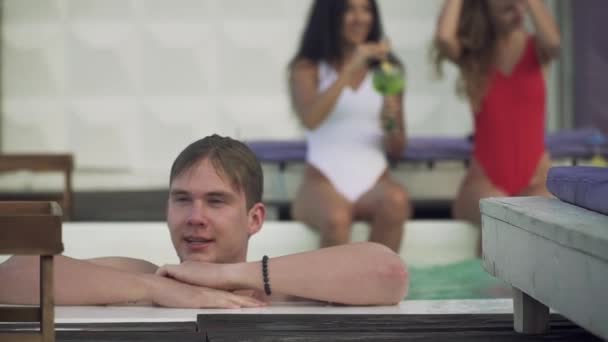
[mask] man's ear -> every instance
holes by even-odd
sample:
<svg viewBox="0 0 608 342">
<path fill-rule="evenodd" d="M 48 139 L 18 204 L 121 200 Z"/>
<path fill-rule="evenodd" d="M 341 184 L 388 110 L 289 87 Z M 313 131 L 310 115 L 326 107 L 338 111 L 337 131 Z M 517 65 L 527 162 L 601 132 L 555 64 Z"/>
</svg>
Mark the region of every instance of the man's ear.
<svg viewBox="0 0 608 342">
<path fill-rule="evenodd" d="M 261 228 L 265 219 L 266 211 L 264 204 L 258 202 L 249 210 L 248 217 L 248 232 L 249 236 L 251 236 L 258 232 Z"/>
</svg>

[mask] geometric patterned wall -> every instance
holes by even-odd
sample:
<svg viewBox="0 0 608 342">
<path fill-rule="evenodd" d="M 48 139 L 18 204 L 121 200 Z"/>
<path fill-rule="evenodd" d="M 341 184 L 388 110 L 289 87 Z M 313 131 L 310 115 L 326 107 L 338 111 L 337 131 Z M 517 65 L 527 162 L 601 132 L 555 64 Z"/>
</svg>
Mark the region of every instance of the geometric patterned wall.
<svg viewBox="0 0 608 342">
<path fill-rule="evenodd" d="M 310 4 L 307 0 L 2 0 L 2 147 L 5 152 L 73 152 L 77 158 L 76 188 L 115 187 L 134 185 L 138 187 L 165 185 L 169 166 L 178 151 L 191 141 L 213 132 L 245 139 L 273 139 L 301 137 L 302 131 L 290 107 L 286 91 L 286 65 L 295 50 Z M 470 132 L 470 115 L 465 104 L 453 95 L 455 68 L 446 68 L 448 79 L 435 81 L 428 58 L 428 49 L 442 0 L 381 0 L 379 4 L 387 31 L 396 52 L 406 64 L 408 72 L 408 92 L 405 100 L 409 135 L 458 135 Z"/>
</svg>

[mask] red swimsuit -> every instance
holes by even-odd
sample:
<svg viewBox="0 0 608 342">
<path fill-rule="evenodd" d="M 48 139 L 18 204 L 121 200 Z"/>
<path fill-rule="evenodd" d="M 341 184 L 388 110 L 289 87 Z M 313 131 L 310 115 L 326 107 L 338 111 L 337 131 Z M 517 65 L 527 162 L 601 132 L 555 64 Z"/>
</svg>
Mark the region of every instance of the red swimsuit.
<svg viewBox="0 0 608 342">
<path fill-rule="evenodd" d="M 481 103 L 480 110 L 475 116 L 475 122 L 474 155 L 493 184 L 505 192 L 509 196 L 520 194 L 529 184 L 544 152 L 545 106 L 546 102 L 545 85 L 542 68 L 537 56 L 534 39 L 530 36 L 527 41 L 524 53 L 510 75 L 506 75 L 496 68 L 492 71 L 489 79 L 487 93 Z"/>
</svg>

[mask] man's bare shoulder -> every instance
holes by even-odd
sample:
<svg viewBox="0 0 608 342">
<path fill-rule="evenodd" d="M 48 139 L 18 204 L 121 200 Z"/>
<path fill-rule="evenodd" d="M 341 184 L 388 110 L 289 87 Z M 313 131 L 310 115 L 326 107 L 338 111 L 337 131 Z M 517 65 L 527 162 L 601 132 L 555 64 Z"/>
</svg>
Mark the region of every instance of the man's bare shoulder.
<svg viewBox="0 0 608 342">
<path fill-rule="evenodd" d="M 86 261 L 99 265 L 105 266 L 124 271 L 138 273 L 154 273 L 158 270 L 158 266 L 150 262 L 144 260 L 132 258 L 124 257 L 102 257 L 98 258 L 86 259 Z"/>
</svg>

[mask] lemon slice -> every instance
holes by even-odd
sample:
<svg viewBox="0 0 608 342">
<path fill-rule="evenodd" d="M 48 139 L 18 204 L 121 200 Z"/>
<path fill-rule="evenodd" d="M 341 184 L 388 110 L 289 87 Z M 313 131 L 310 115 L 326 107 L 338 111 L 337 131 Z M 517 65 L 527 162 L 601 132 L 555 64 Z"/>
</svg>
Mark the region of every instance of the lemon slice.
<svg viewBox="0 0 608 342">
<path fill-rule="evenodd" d="M 386 61 L 381 62 L 380 68 L 381 66 L 382 71 L 388 74 L 392 73 L 394 68 L 392 64 L 389 62 L 385 60 Z"/>
</svg>

